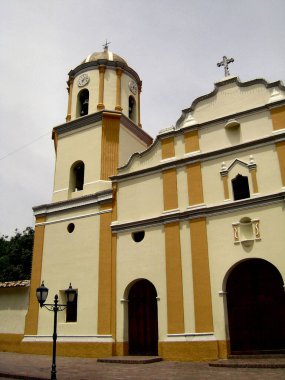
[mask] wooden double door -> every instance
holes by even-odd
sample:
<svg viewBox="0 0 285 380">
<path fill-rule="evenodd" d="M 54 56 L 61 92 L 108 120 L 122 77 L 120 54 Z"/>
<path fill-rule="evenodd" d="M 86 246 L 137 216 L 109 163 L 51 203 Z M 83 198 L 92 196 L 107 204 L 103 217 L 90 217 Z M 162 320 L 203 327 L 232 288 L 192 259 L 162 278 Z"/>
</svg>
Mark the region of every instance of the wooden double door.
<svg viewBox="0 0 285 380">
<path fill-rule="evenodd" d="M 136 282 L 131 288 L 129 292 L 128 314 L 129 334 L 129 355 L 158 355 L 158 328 L 157 305 L 157 293 L 155 288 L 151 282 L 143 279 Z"/>
<path fill-rule="evenodd" d="M 231 272 L 228 278 L 226 287 L 229 331 L 231 351 L 233 354 L 246 353 L 252 354 L 265 353 L 275 353 L 285 350 L 285 294 L 283 286 L 283 280 L 281 275 L 275 266 L 264 260 L 260 259 L 249 259 L 238 264 Z"/>
</svg>

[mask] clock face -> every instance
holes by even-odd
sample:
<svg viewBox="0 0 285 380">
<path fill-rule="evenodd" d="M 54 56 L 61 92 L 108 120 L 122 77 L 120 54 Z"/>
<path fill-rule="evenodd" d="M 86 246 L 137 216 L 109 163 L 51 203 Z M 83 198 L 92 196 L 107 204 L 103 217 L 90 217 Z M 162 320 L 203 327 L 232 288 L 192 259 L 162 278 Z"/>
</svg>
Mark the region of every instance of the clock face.
<svg viewBox="0 0 285 380">
<path fill-rule="evenodd" d="M 89 77 L 88 74 L 84 73 L 85 74 L 81 74 L 78 79 L 78 86 L 81 87 L 85 86 L 89 81 Z"/>
<path fill-rule="evenodd" d="M 137 85 L 134 80 L 131 80 L 129 83 L 129 88 L 131 92 L 135 95 L 137 94 L 138 87 L 137 86 Z"/>
</svg>

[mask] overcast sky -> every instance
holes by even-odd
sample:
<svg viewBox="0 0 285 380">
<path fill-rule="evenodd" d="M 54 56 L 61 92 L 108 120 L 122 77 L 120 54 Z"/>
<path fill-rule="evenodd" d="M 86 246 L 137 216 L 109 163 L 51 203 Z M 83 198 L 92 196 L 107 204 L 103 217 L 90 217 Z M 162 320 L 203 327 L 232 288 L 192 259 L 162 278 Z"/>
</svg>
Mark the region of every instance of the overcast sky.
<svg viewBox="0 0 285 380">
<path fill-rule="evenodd" d="M 141 105 L 141 116 L 143 127 L 153 137 L 162 129 L 173 125 L 180 116 L 182 109 L 189 107 L 194 99 L 212 91 L 215 83 L 224 76 L 223 69 L 216 66 L 224 55 L 235 58 L 235 62 L 230 65 L 230 73 L 245 81 L 261 77 L 270 81 L 285 80 L 285 0 L 120 0 L 0 0 L 0 67 L 1 71 L 0 128 L 0 234 L 12 235 L 16 227 L 21 230 L 34 224 L 32 206 L 50 202 L 53 188 L 54 150 L 50 132 L 54 126 L 64 123 L 67 109 L 66 75 L 92 52 L 102 51 L 102 45 L 107 38 L 111 43 L 109 50 L 122 56 L 140 76 L 143 82 Z"/>
</svg>

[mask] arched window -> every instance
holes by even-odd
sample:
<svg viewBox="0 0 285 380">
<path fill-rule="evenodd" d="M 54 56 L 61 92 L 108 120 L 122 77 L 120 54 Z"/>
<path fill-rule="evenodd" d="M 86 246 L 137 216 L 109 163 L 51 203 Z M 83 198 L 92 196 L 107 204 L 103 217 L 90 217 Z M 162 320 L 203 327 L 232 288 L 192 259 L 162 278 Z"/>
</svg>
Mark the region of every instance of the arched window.
<svg viewBox="0 0 285 380">
<path fill-rule="evenodd" d="M 89 92 L 87 89 L 83 89 L 78 95 L 78 99 L 77 116 L 84 116 L 88 114 L 89 100 Z"/>
<path fill-rule="evenodd" d="M 239 174 L 232 180 L 232 186 L 233 190 L 234 200 L 238 200 L 248 198 L 250 197 L 249 185 L 247 176 L 243 176 Z"/>
<path fill-rule="evenodd" d="M 85 167 L 84 162 L 80 161 L 78 161 L 72 165 L 70 175 L 70 187 L 71 191 L 79 191 L 83 190 L 84 182 L 84 175 Z"/>
<path fill-rule="evenodd" d="M 129 118 L 134 122 L 136 122 L 136 102 L 133 96 L 129 96 Z"/>
</svg>

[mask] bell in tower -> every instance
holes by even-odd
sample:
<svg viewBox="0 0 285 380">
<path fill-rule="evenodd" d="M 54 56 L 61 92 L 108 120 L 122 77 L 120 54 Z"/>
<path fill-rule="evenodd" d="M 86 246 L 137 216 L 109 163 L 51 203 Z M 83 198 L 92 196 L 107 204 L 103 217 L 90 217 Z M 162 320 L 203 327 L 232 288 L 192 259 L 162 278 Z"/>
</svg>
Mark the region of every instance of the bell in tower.
<svg viewBox="0 0 285 380">
<path fill-rule="evenodd" d="M 79 105 L 80 111 L 79 115 L 82 116 L 84 116 L 88 114 L 89 96 L 89 92 L 86 88 L 79 93 Z"/>
</svg>

